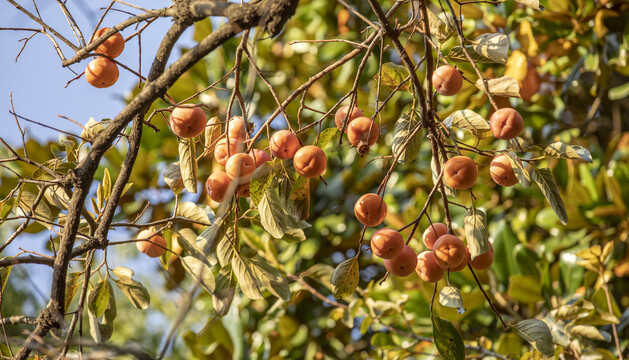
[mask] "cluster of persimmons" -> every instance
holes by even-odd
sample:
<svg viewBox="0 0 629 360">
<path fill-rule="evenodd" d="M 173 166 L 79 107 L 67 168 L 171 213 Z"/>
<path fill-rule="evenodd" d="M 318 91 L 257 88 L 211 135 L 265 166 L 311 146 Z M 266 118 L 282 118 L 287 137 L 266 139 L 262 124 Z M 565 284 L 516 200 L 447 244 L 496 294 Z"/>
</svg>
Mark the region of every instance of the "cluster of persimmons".
<svg viewBox="0 0 629 360">
<path fill-rule="evenodd" d="M 108 57 L 98 56 L 88 63 L 85 72 L 85 79 L 93 86 L 99 88 L 106 88 L 115 84 L 118 79 L 119 75 L 118 67 L 115 62 L 110 59 L 118 57 L 124 49 L 125 45 L 125 41 L 122 35 L 118 31 L 110 36 L 101 44 L 96 48 L 96 52 Z M 110 28 L 99 28 L 92 37 L 96 39 L 104 35 Z"/>
</svg>

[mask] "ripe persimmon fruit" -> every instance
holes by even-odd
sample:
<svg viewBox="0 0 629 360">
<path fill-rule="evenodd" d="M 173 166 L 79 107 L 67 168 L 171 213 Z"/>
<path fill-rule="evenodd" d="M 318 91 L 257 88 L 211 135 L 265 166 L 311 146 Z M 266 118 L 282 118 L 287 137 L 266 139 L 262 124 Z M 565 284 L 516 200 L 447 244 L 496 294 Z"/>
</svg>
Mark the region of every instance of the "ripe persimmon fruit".
<svg viewBox="0 0 629 360">
<path fill-rule="evenodd" d="M 354 211 L 355 215 L 361 223 L 367 226 L 377 226 L 383 221 L 387 213 L 387 205 L 379 195 L 373 193 L 369 193 L 360 197 L 356 203 L 355 202 Z"/>
<path fill-rule="evenodd" d="M 474 185 L 477 179 L 478 171 L 476 164 L 471 158 L 464 156 L 456 156 L 449 159 L 444 165 L 444 173 L 443 178 L 445 183 L 449 186 L 455 189 L 460 190 L 468 189 Z"/>
<path fill-rule="evenodd" d="M 287 159 L 292 158 L 300 147 L 300 143 L 298 138 L 295 134 L 288 130 L 280 130 L 273 134 L 269 142 L 270 152 L 275 156 L 283 160 Z"/>
<path fill-rule="evenodd" d="M 325 171 L 327 164 L 327 158 L 324 152 L 318 146 L 308 145 L 299 149 L 294 155 L 293 160 L 295 171 L 300 175 L 307 178 L 315 178 L 321 176 Z"/>
<path fill-rule="evenodd" d="M 384 228 L 375 232 L 372 236 L 370 242 L 370 246 L 372 251 L 375 256 L 385 259 L 391 259 L 397 257 L 402 251 L 405 245 L 403 237 L 401 233 L 393 229 L 388 228 Z"/>
</svg>

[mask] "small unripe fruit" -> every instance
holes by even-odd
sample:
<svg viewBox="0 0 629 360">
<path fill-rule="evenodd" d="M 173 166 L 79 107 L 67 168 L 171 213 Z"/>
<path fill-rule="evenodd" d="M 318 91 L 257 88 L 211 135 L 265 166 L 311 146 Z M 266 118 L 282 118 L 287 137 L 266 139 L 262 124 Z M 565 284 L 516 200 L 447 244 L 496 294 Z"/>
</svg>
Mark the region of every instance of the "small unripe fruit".
<svg viewBox="0 0 629 360">
<path fill-rule="evenodd" d="M 512 108 L 504 108 L 496 111 L 490 116 L 490 128 L 494 136 L 499 139 L 508 140 L 512 139 L 520 135 L 524 128 L 523 119 L 521 115 L 517 111 Z"/>
<path fill-rule="evenodd" d="M 234 140 L 228 140 L 224 138 L 219 140 L 214 150 L 214 157 L 217 162 L 221 165 L 225 165 L 229 157 L 235 154 L 240 153 L 244 150 L 244 145 L 242 142 Z M 228 143 L 229 141 L 229 156 L 227 149 Z"/>
<path fill-rule="evenodd" d="M 299 149 L 295 154 L 293 160 L 295 171 L 300 175 L 307 178 L 315 178 L 322 175 L 326 168 L 327 162 L 327 158 L 324 152 L 317 146 L 308 145 Z"/>
<path fill-rule="evenodd" d="M 247 154 L 243 153 L 239 153 L 231 156 L 227 161 L 225 167 L 227 175 L 233 180 L 237 180 L 238 184 L 242 184 L 250 182 L 251 175 L 255 169 L 255 164 L 252 158 Z"/>
<path fill-rule="evenodd" d="M 440 237 L 434 245 L 433 252 L 438 265 L 444 269 L 452 268 L 456 268 L 466 259 L 467 253 L 467 249 L 461 239 L 454 235 L 447 234 Z"/>
<path fill-rule="evenodd" d="M 450 96 L 454 95 L 458 93 L 462 87 L 463 81 L 462 77 L 459 71 L 453 67 L 449 65 L 443 65 L 436 69 L 433 73 L 432 79 L 433 85 L 436 91 L 440 94 L 446 96 Z"/>
<path fill-rule="evenodd" d="M 231 183 L 231 179 L 226 172 L 222 171 L 217 171 L 209 176 L 206 182 L 206 189 L 208 194 L 211 199 L 217 202 L 222 202 L 229 189 Z"/>
<path fill-rule="evenodd" d="M 338 129 L 341 130 L 343 126 L 343 122 L 345 119 L 349 110 L 349 106 L 342 106 L 336 111 L 335 116 L 335 123 Z M 348 125 L 355 119 L 359 117 L 364 117 L 364 114 L 362 110 L 355 106 L 346 121 Z M 347 133 L 347 126 L 345 131 Z"/>
<path fill-rule="evenodd" d="M 154 233 L 156 232 L 149 230 L 143 230 L 138 233 L 137 239 L 140 239 L 144 241 L 136 241 L 136 247 L 140 252 L 144 253 L 150 257 L 158 257 L 162 255 L 166 250 L 167 246 L 167 241 L 161 236 Z"/>
<path fill-rule="evenodd" d="M 118 31 L 108 38 L 100 45 L 96 48 L 95 52 L 104 54 L 112 58 L 118 57 L 122 52 L 125 46 L 125 42 L 123 37 Z M 111 28 L 102 28 L 96 31 L 94 35 L 94 39 L 97 39 Z"/>
<path fill-rule="evenodd" d="M 236 194 L 241 197 L 250 197 L 250 193 L 249 182 L 248 182 L 238 186 L 236 190 Z"/>
<path fill-rule="evenodd" d="M 247 131 L 247 127 L 243 118 L 239 116 L 235 116 L 230 119 L 228 126 L 229 138 L 234 140 L 245 141 L 247 137 L 248 132 Z"/>
<path fill-rule="evenodd" d="M 446 184 L 454 189 L 461 190 L 467 189 L 473 186 L 477 180 L 478 170 L 474 161 L 468 157 L 464 156 L 456 156 L 449 159 L 444 165 L 444 173 L 443 178 Z"/>
<path fill-rule="evenodd" d="M 502 154 L 495 157 L 490 164 L 489 170 L 492 178 L 499 185 L 507 187 L 512 186 L 518 183 L 518 180 L 513 169 L 510 161 L 508 155 Z"/>
<path fill-rule="evenodd" d="M 93 86 L 99 88 L 106 88 L 115 84 L 119 76 L 119 71 L 117 65 L 112 61 L 106 58 L 98 57 L 90 61 L 85 71 L 85 79 Z"/>
<path fill-rule="evenodd" d="M 391 259 L 397 257 L 402 251 L 405 245 L 402 235 L 398 231 L 388 228 L 384 228 L 377 231 L 372 235 L 370 243 L 371 249 L 375 256 L 385 259 Z"/>
<path fill-rule="evenodd" d="M 299 148 L 300 146 L 299 139 L 295 134 L 288 130 L 280 130 L 273 134 L 269 142 L 270 150 L 273 155 L 283 160 L 287 159 L 292 158 Z"/>
<path fill-rule="evenodd" d="M 493 247 L 491 243 L 489 243 L 490 247 L 490 249 L 484 253 L 475 257 L 471 262 L 471 266 L 476 270 L 484 270 L 488 268 L 492 265 L 494 258 L 494 252 Z"/>
<path fill-rule="evenodd" d="M 462 270 L 467 267 L 467 266 L 470 261 L 470 255 L 469 250 L 470 249 L 466 248 L 466 256 L 464 260 L 459 266 L 452 268 L 450 268 L 450 272 L 458 272 Z"/>
<path fill-rule="evenodd" d="M 424 251 L 417 256 L 417 264 L 415 270 L 418 275 L 423 281 L 433 283 L 438 281 L 442 279 L 446 271 L 440 267 L 437 263 L 435 259 L 433 251 Z"/>
<path fill-rule="evenodd" d="M 437 239 L 443 235 L 447 234 L 448 230 L 446 225 L 442 223 L 432 223 L 424 232 L 422 236 L 423 242 L 428 249 L 432 250 L 435 242 L 437 241 Z"/>
<path fill-rule="evenodd" d="M 377 124 L 369 118 L 365 117 L 357 117 L 348 125 L 347 130 L 348 139 L 351 144 L 357 147 L 364 145 L 369 147 L 376 143 L 379 135 L 379 128 Z"/>
<path fill-rule="evenodd" d="M 261 149 L 254 148 L 251 153 L 250 155 L 254 160 L 254 162 L 256 166 L 256 168 L 260 166 L 264 163 L 272 160 L 270 155 L 265 151 Z"/>
<path fill-rule="evenodd" d="M 193 138 L 199 135 L 204 131 L 207 121 L 204 111 L 200 107 L 189 104 L 191 105 L 179 106 L 172 111 L 170 118 L 170 125 L 173 133 L 182 138 Z"/>
<path fill-rule="evenodd" d="M 417 255 L 409 245 L 405 245 L 400 254 L 396 257 L 392 259 L 385 259 L 384 264 L 385 268 L 393 275 L 400 277 L 405 277 L 411 274 L 415 271 L 417 264 Z"/>
<path fill-rule="evenodd" d="M 355 216 L 364 225 L 373 227 L 379 225 L 385 219 L 387 212 L 387 208 L 386 204 L 379 195 L 372 193 L 368 193 L 359 198 L 354 207 Z"/>
</svg>

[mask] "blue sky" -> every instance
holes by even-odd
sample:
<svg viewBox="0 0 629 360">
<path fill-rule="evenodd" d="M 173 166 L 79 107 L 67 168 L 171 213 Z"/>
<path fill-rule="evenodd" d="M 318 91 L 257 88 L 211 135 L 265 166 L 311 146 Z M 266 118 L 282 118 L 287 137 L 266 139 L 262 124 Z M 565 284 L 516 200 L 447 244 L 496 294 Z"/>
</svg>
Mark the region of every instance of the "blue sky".
<svg viewBox="0 0 629 360">
<path fill-rule="evenodd" d="M 0 135 L 11 144 L 18 144 L 20 139 L 17 126 L 13 117 L 9 113 L 11 92 L 16 112 L 23 117 L 78 134 L 82 131 L 79 126 L 57 116 L 62 115 L 84 125 L 92 116 L 97 120 L 114 117 L 124 106 L 122 97 L 138 82 L 134 75 L 121 68 L 119 81 L 110 88 L 98 89 L 88 84 L 83 77 L 73 82 L 65 89 L 66 83 L 77 75 L 63 68 L 50 40 L 40 33 L 31 39 L 17 61 L 15 59 L 23 45 L 19 40 L 33 34 L 26 31 L 0 31 L 0 43 L 4 52 L 0 56 L 0 116 L 2 128 Z M 89 37 L 109 1 L 68 1 L 68 6 L 85 37 Z M 146 75 L 161 38 L 166 32 L 170 24 L 170 19 L 158 19 L 142 33 L 142 74 Z M 75 39 L 56 1 L 40 1 L 38 5 L 41 16 L 47 23 L 69 39 Z M 0 27 L 39 28 L 37 24 L 7 2 L 0 0 Z M 136 37 L 128 42 L 122 55 L 117 59 L 134 70 L 138 71 L 138 42 Z M 32 124 L 22 123 L 30 137 L 40 140 L 57 140 L 57 132 Z M 173 2 L 166 0 L 136 0 L 133 4 L 151 9 L 167 6 Z M 124 20 L 129 15 L 110 11 L 100 27 L 110 26 Z M 71 66 L 78 73 L 82 73 L 90 59 Z M 181 43 L 189 46 L 192 42 L 192 32 L 182 35 Z M 20 4 L 33 12 L 34 8 L 31 1 L 18 0 Z M 115 8 L 136 13 L 140 11 L 116 3 Z M 62 46 L 65 55 L 68 59 L 74 54 L 68 47 Z M 133 33 L 135 29 L 129 28 L 121 33 L 126 37 Z M 178 55 L 178 47 L 173 54 Z"/>
</svg>

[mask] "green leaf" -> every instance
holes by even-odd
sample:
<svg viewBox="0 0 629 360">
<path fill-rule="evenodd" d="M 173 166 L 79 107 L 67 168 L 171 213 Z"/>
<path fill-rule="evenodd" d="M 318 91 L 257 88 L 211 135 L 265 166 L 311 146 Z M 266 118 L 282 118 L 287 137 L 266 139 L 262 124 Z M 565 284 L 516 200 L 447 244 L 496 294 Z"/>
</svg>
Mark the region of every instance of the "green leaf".
<svg viewBox="0 0 629 360">
<path fill-rule="evenodd" d="M 554 355 L 554 352 L 552 338 L 552 334 L 549 327 L 544 321 L 537 319 L 526 319 L 514 325 L 509 325 L 513 330 L 524 339 L 530 343 L 533 347 L 544 355 L 549 357 Z"/>
<path fill-rule="evenodd" d="M 466 310 L 463 306 L 463 303 L 461 295 L 458 289 L 452 286 L 447 286 L 443 287 L 439 294 L 439 303 L 444 306 L 453 308 L 457 309 L 459 314 L 463 314 Z"/>
<path fill-rule="evenodd" d="M 5 221 L 8 216 L 13 210 L 14 207 L 16 203 L 16 200 L 13 196 L 5 201 L 0 202 L 0 224 Z"/>
<path fill-rule="evenodd" d="M 216 253 L 219 263 L 224 267 L 230 264 L 233 258 L 235 251 L 240 248 L 239 241 L 238 237 L 234 237 L 233 229 L 229 228 L 226 232 L 225 236 L 221 240 L 217 246 Z"/>
<path fill-rule="evenodd" d="M 179 161 L 168 165 L 165 170 L 163 176 L 164 181 L 168 187 L 172 190 L 175 195 L 179 195 L 184 188 L 181 169 L 179 165 Z"/>
<path fill-rule="evenodd" d="M 42 197 L 32 214 L 36 219 L 46 220 L 46 222 L 37 221 L 42 225 L 48 229 L 53 229 L 49 222 L 53 222 L 51 210 Z M 17 215 L 25 215 L 31 212 L 33 206 L 37 197 L 37 195 L 28 191 L 21 191 L 17 205 L 20 211 Z"/>
<path fill-rule="evenodd" d="M 556 142 L 547 146 L 544 150 L 544 154 L 552 157 L 570 159 L 583 160 L 590 163 L 593 161 L 589 150 L 581 146 L 575 145 L 570 145 L 560 142 Z"/>
<path fill-rule="evenodd" d="M 212 270 L 209 264 L 196 258 L 192 256 L 186 256 L 182 258 L 182 264 L 184 268 L 208 293 L 213 294 L 215 287 L 215 280 L 213 275 Z"/>
<path fill-rule="evenodd" d="M 331 127 L 325 129 L 319 133 L 318 138 L 317 146 L 322 149 L 327 145 L 330 141 L 339 131 L 340 130 L 336 127 Z"/>
<path fill-rule="evenodd" d="M 64 312 L 68 312 L 71 303 L 79 287 L 79 279 L 83 273 L 81 272 L 75 272 L 67 275 L 66 280 L 65 297 Z"/>
<path fill-rule="evenodd" d="M 532 303 L 543 300 L 541 284 L 538 277 L 526 275 L 511 275 L 509 278 L 509 287 L 506 293 L 516 301 L 524 303 Z"/>
<path fill-rule="evenodd" d="M 139 282 L 132 279 L 133 272 L 131 269 L 124 267 L 118 267 L 114 269 L 114 273 L 118 278 L 118 280 L 114 279 L 116 285 L 131 302 L 134 307 L 141 310 L 145 310 L 149 307 L 150 301 L 150 295 L 147 289 Z"/>
<path fill-rule="evenodd" d="M 461 360 L 465 359 L 465 349 L 463 339 L 454 326 L 447 320 L 439 317 L 439 316 L 432 314 L 431 318 L 433 329 L 433 337 L 439 353 L 445 360 Z"/>
<path fill-rule="evenodd" d="M 358 258 L 360 254 L 355 256 L 344 261 L 337 266 L 331 276 L 330 281 L 333 287 L 333 291 L 334 297 L 338 299 L 346 297 L 353 294 L 359 282 L 359 269 Z"/>
<path fill-rule="evenodd" d="M 270 291 L 271 293 L 284 301 L 289 301 L 291 297 L 291 291 L 287 280 L 283 274 L 277 269 L 271 265 L 264 259 L 258 256 L 256 256 L 250 259 L 253 271 L 257 272 L 256 277 L 263 287 Z"/>
<path fill-rule="evenodd" d="M 528 173 L 524 167 L 521 161 L 515 154 L 511 153 L 506 153 L 516 177 L 519 181 L 522 186 L 526 187 L 530 187 L 530 177 Z"/>
<path fill-rule="evenodd" d="M 231 265 L 231 263 L 220 270 L 216 277 L 215 286 L 215 290 L 213 294 L 213 305 L 216 312 L 221 316 L 227 315 L 235 294 L 235 280 Z"/>
<path fill-rule="evenodd" d="M 476 53 L 497 63 L 506 64 L 509 47 L 509 41 L 507 35 L 500 33 L 486 33 L 479 35 L 476 39 L 468 41 L 472 44 L 472 47 Z"/>
<path fill-rule="evenodd" d="M 104 312 L 108 305 L 109 301 L 110 291 L 108 282 L 104 279 L 98 282 L 94 289 L 91 290 L 88 297 L 88 308 L 91 313 L 97 318 L 101 316 Z"/>
<path fill-rule="evenodd" d="M 179 204 L 174 215 L 198 222 L 209 224 L 210 222 L 209 218 L 203 209 L 196 204 L 192 202 L 184 202 Z"/>
<path fill-rule="evenodd" d="M 232 260 L 232 268 L 241 289 L 245 295 L 251 299 L 263 299 L 263 297 L 259 281 L 256 277 L 256 273 L 252 269 L 249 260 L 238 253 L 236 253 Z"/>
<path fill-rule="evenodd" d="M 273 181 L 275 176 L 272 165 L 266 162 L 255 170 L 252 176 L 252 179 L 249 186 L 250 190 L 250 196 L 255 205 L 259 205 L 262 198 Z"/>
<path fill-rule="evenodd" d="M 381 71 L 381 83 L 391 88 L 395 88 L 401 84 L 405 80 L 408 75 L 407 70 L 405 66 L 396 64 L 391 62 L 386 63 L 382 64 Z M 408 89 L 408 82 L 400 87 L 400 90 L 404 90 Z M 378 75 L 376 75 L 374 80 L 378 81 Z"/>
<path fill-rule="evenodd" d="M 284 207 L 275 188 L 268 188 L 258 205 L 258 208 L 260 216 L 260 220 L 263 227 L 271 236 L 278 239 L 282 238 L 287 228 L 287 216 L 284 211 Z"/>
<path fill-rule="evenodd" d="M 563 225 L 567 225 L 568 218 L 564 203 L 562 199 L 553 175 L 550 169 L 546 168 L 539 169 L 534 167 L 531 175 L 533 179 L 538 185 L 549 203 Z"/>
<path fill-rule="evenodd" d="M 612 88 L 609 90 L 608 95 L 609 100 L 614 101 L 622 99 L 628 96 L 629 96 L 629 82 L 627 82 L 622 85 Z"/>
<path fill-rule="evenodd" d="M 12 266 L 8 266 L 6 267 L 0 268 L 0 291 L 4 291 L 4 289 L 8 281 L 8 278 L 11 272 Z"/>
<path fill-rule="evenodd" d="M 464 222 L 465 222 L 465 232 L 467 243 L 470 253 L 471 258 L 472 260 L 478 256 L 490 250 L 489 238 L 487 226 L 486 214 L 481 210 L 472 207 L 467 210 Z"/>
<path fill-rule="evenodd" d="M 468 62 L 467 58 L 461 46 L 454 46 L 447 56 L 451 60 L 455 62 Z M 466 45 L 465 48 L 468 52 L 472 59 L 477 63 L 496 63 L 496 61 L 479 54 L 474 50 L 474 46 L 470 45 Z"/>
<path fill-rule="evenodd" d="M 466 110 L 459 110 L 454 112 L 443 121 L 443 123 L 447 128 L 456 127 L 467 130 L 478 139 L 486 138 L 492 136 L 492 133 L 488 121 L 472 110 L 464 109 Z"/>
<path fill-rule="evenodd" d="M 201 248 L 204 255 L 210 257 L 214 256 L 214 253 L 220 240 L 225 236 L 227 230 L 227 226 L 232 222 L 227 220 L 228 213 L 226 212 L 221 216 L 217 217 L 214 221 L 211 226 L 206 229 L 197 237 L 195 247 Z M 211 261 L 212 265 L 216 263 Z"/>
<path fill-rule="evenodd" d="M 452 25 L 447 16 L 444 18 L 435 14 L 429 9 L 427 9 L 428 13 L 429 23 L 431 35 L 434 35 L 440 42 L 444 42 L 446 40 L 454 34 L 455 29 Z"/>
<path fill-rule="evenodd" d="M 179 141 L 179 152 L 181 175 L 183 183 L 185 189 L 192 193 L 197 193 L 197 167 L 195 143 L 195 139 L 183 139 L 182 137 Z"/>
<path fill-rule="evenodd" d="M 397 121 L 394 127 L 393 133 L 392 148 L 394 156 L 399 156 L 398 161 L 400 163 L 405 163 L 412 162 L 418 154 L 421 146 L 421 130 L 412 135 L 412 134 L 420 125 L 420 116 L 416 111 L 410 110 L 403 114 L 401 118 Z"/>
</svg>

